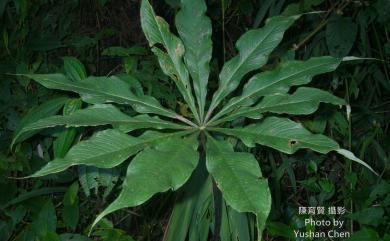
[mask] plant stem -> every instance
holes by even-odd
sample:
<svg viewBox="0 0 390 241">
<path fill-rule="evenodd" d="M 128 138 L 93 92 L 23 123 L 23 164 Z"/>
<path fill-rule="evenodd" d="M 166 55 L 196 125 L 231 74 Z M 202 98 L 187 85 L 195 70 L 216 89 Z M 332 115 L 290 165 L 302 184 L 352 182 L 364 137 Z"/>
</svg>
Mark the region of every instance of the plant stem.
<svg viewBox="0 0 390 241">
<path fill-rule="evenodd" d="M 221 192 L 220 192 L 214 179 L 212 177 L 212 193 L 213 197 L 214 217 L 214 231 L 213 236 L 211 240 L 214 241 L 220 241 L 220 231 L 221 225 L 222 211 L 221 207 L 222 201 L 222 197 Z M 200 137 L 202 149 L 201 153 L 205 158 L 206 154 L 206 133 L 202 131 Z"/>
<path fill-rule="evenodd" d="M 212 241 L 220 241 L 220 236 L 221 220 L 222 216 L 221 203 L 221 194 L 218 188 L 214 179 L 212 179 L 212 188 L 213 196 L 214 216 L 214 235 L 213 233 Z"/>
<path fill-rule="evenodd" d="M 306 44 L 311 38 L 315 36 L 318 32 L 322 30 L 322 28 L 326 26 L 328 22 L 328 17 L 333 10 L 336 9 L 336 5 L 335 5 L 330 9 L 328 10 L 324 18 L 316 28 L 300 42 L 298 44 L 294 44 L 294 45 L 292 48 L 292 50 L 296 51 Z M 350 4 L 351 1 L 347 1 L 344 5 L 338 8 L 337 8 L 336 12 L 341 11 Z"/>
<path fill-rule="evenodd" d="M 351 113 L 347 113 L 348 125 L 348 148 L 351 152 L 352 146 L 352 129 L 351 124 L 352 126 L 351 117 Z M 350 106 L 350 100 L 349 85 L 347 80 L 345 80 L 346 91 L 347 105 Z M 347 160 L 349 174 L 352 174 L 352 162 L 349 160 Z M 350 208 L 351 214 L 353 211 L 353 201 L 351 196 L 350 201 Z M 354 220 L 350 219 L 350 232 L 353 233 L 353 221 Z M 350 191 L 352 195 L 353 190 L 353 186 L 351 182 L 350 187 Z"/>
</svg>

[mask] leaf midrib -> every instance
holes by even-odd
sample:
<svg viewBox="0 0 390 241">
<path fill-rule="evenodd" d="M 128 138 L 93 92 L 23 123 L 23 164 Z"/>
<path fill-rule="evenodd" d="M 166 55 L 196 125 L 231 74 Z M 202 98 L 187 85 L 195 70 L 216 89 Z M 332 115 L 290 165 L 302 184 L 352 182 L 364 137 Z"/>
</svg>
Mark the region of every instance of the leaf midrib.
<svg viewBox="0 0 390 241">
<path fill-rule="evenodd" d="M 255 133 L 243 130 L 244 129 L 238 130 L 234 130 L 223 128 L 213 128 L 213 130 L 219 131 L 225 134 L 232 135 L 240 138 L 239 135 L 232 134 L 235 132 L 241 134 L 239 133 L 243 133 L 251 136 L 255 136 L 255 140 L 257 139 L 256 136 L 260 136 L 265 138 L 263 139 L 270 138 L 274 138 L 279 140 L 294 139 L 294 138 L 283 137 L 270 135 L 266 135 L 261 133 Z M 316 147 L 324 147 L 318 144 L 315 144 L 311 142 L 305 141 L 300 140 L 302 139 L 298 139 L 299 143 L 300 143 Z M 296 127 L 294 127 L 285 129 L 287 131 L 296 129 L 300 129 Z M 311 135 L 315 135 L 316 134 L 308 133 Z M 326 147 L 330 147 L 331 146 L 326 146 Z M 296 150 L 292 150 L 292 151 L 296 151 L 297 149 Z M 263 145 L 265 144 L 261 144 L 259 145 Z"/>
<path fill-rule="evenodd" d="M 255 90 L 257 91 L 250 92 L 246 95 L 243 95 L 235 101 L 234 101 L 226 106 L 221 112 L 228 112 L 230 108 L 231 108 L 236 105 L 237 105 L 246 99 L 251 97 L 257 94 L 265 89 L 270 88 L 268 87 L 273 86 L 279 84 L 279 83 L 288 79 L 293 78 L 297 75 L 300 75 L 305 72 L 308 71 L 313 70 L 311 69 L 321 67 L 325 65 L 329 65 L 329 63 L 323 63 L 318 65 L 312 66 L 306 69 L 293 74 L 292 74 L 280 79 L 268 84 L 268 85 L 263 86 L 260 90 Z M 308 77 L 313 77 L 309 75 Z M 289 85 L 286 86 L 290 87 Z M 256 79 L 252 80 L 255 81 L 255 80 Z M 307 76 L 302 76 L 305 77 Z"/>
<path fill-rule="evenodd" d="M 248 200 L 252 209 L 256 213 L 258 212 L 257 208 L 254 206 L 252 201 L 250 198 L 250 194 L 247 193 L 244 187 L 246 186 L 241 183 L 242 178 L 238 177 L 234 171 L 233 172 L 234 168 L 230 165 L 230 163 L 228 160 L 225 156 L 226 153 L 217 146 L 219 145 L 214 143 L 214 148 L 215 146 L 218 150 L 222 158 L 224 163 L 226 164 L 224 168 L 226 167 L 230 167 L 225 169 L 229 170 L 229 171 L 231 175 L 229 176 L 234 177 L 235 181 L 236 179 L 236 185 L 237 183 L 240 185 L 238 185 L 242 191 L 240 192 L 243 193 L 245 195 L 247 202 Z M 210 141 L 213 142 L 214 142 L 214 140 Z M 248 210 L 243 210 L 246 211 L 250 211 Z M 239 211 L 241 210 L 236 210 Z"/>
<path fill-rule="evenodd" d="M 165 113 L 164 116 L 171 117 L 169 118 L 174 118 L 177 114 L 166 109 L 151 105 L 140 100 L 136 99 L 132 99 L 126 96 L 115 95 L 115 94 L 108 92 L 104 92 L 100 90 L 91 89 L 91 88 L 78 85 L 73 85 L 71 81 L 67 81 L 68 85 L 71 87 L 78 88 L 82 90 L 87 91 L 91 94 L 98 93 L 104 96 L 104 95 L 109 96 L 120 99 L 125 100 L 126 103 L 130 105 L 135 104 L 146 106 L 150 108 L 159 110 Z M 46 78 L 47 81 L 50 81 L 56 84 L 64 85 L 64 83 L 53 80 Z M 128 101 L 132 102 L 136 102 L 134 103 L 128 103 Z M 171 114 L 167 116 L 167 112 Z M 159 114 L 164 115 L 160 113 L 155 113 L 155 114 Z M 80 82 L 80 83 L 85 84 L 87 83 Z M 69 90 L 67 91 L 71 91 L 73 90 Z M 173 116 L 171 115 L 174 114 Z"/>
</svg>

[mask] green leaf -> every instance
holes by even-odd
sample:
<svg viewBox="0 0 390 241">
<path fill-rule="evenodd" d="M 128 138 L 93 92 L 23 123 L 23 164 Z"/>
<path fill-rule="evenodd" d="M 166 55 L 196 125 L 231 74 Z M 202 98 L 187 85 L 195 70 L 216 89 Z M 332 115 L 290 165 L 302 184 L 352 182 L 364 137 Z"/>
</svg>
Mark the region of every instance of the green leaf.
<svg viewBox="0 0 390 241">
<path fill-rule="evenodd" d="M 71 79 L 75 81 L 79 81 L 84 79 L 87 78 L 86 70 L 85 69 L 83 65 L 77 58 L 71 57 L 63 57 L 64 63 L 64 70 L 66 75 Z"/>
<path fill-rule="evenodd" d="M 347 56 L 353 46 L 354 42 L 356 38 L 358 26 L 355 24 L 350 17 L 342 17 L 337 15 L 333 15 L 329 20 L 326 30 L 326 40 L 329 51 L 332 56 L 342 57 Z"/>
<path fill-rule="evenodd" d="M 163 241 L 185 241 L 188 236 L 190 241 L 194 240 L 198 241 L 202 241 L 207 239 L 209 232 L 208 209 L 211 203 L 212 197 L 211 189 L 212 189 L 210 176 L 206 168 L 204 155 L 201 155 L 198 165 L 191 176 L 191 177 L 181 189 L 183 194 L 178 197 L 176 201 L 167 225 L 166 228 Z M 201 238 L 200 236 L 204 237 L 206 238 Z"/>
<path fill-rule="evenodd" d="M 79 166 L 78 171 L 79 181 L 84 192 L 87 197 L 91 196 L 90 195 L 90 190 L 93 189 L 95 195 L 105 198 L 108 196 L 116 184 L 119 178 L 120 174 L 118 168 L 111 168 L 107 169 L 90 166 L 85 166 L 81 165 L 83 166 Z"/>
<path fill-rule="evenodd" d="M 128 168 L 126 178 L 122 187 L 122 191 L 116 200 L 109 205 L 95 220 L 92 227 L 106 215 L 122 208 L 137 206 L 145 202 L 155 194 L 160 192 L 164 192 L 170 189 L 176 190 L 186 182 L 197 165 L 199 157 L 197 150 L 198 146 L 197 135 L 193 135 L 186 138 L 178 138 L 180 137 L 170 138 L 166 137 L 166 139 L 155 146 L 144 150 L 133 159 Z"/>
<path fill-rule="evenodd" d="M 289 226 L 283 223 L 277 222 L 271 222 L 267 224 L 267 233 L 271 236 L 276 237 L 281 236 L 279 237 L 284 237 L 290 239 L 294 239 L 295 237 L 294 230 Z"/>
<path fill-rule="evenodd" d="M 69 233 L 65 233 L 60 235 L 61 241 L 93 241 L 93 240 L 88 238 L 88 237 L 78 234 Z"/>
<path fill-rule="evenodd" d="M 16 143 L 14 138 L 19 137 L 19 142 L 24 140 L 32 136 L 38 132 L 39 131 L 32 131 L 26 134 L 22 135 L 21 133 L 25 127 L 31 124 L 32 123 L 34 123 L 40 119 L 56 114 L 64 105 L 69 99 L 64 97 L 59 97 L 46 102 L 41 105 L 37 107 L 32 108 L 23 118 L 20 123 L 18 127 L 14 133 L 13 141 L 11 145 L 11 147 L 15 145 Z"/>
<path fill-rule="evenodd" d="M 222 128 L 215 128 L 213 129 L 226 134 L 235 136 L 241 139 L 244 143 L 246 145 L 250 147 L 254 147 L 255 143 L 270 147 L 285 153 L 291 154 L 302 148 L 309 148 L 320 153 L 324 154 L 334 150 L 338 150 L 339 146 L 335 141 L 323 135 L 311 133 L 300 124 L 285 118 L 273 117 L 268 117 L 258 124 L 253 124 L 243 128 L 228 129 Z"/>
<path fill-rule="evenodd" d="M 365 228 L 362 229 L 352 234 L 350 238 L 345 239 L 345 241 L 376 241 L 380 240 L 377 232 L 371 229 Z"/>
<path fill-rule="evenodd" d="M 64 200 L 63 201 L 64 205 L 73 205 L 77 202 L 78 198 L 78 194 L 79 186 L 77 182 L 75 182 L 69 187 L 64 196 Z"/>
<path fill-rule="evenodd" d="M 33 177 L 37 177 L 59 172 L 63 171 L 72 166 L 79 165 L 84 165 L 93 166 L 101 168 L 113 168 L 141 150 L 171 136 L 181 136 L 189 133 L 188 131 L 169 133 L 162 133 L 149 131 L 138 137 L 133 137 L 114 129 L 109 129 L 98 132 L 89 139 L 81 142 L 71 148 L 67 154 L 63 159 L 56 159 L 45 165 L 42 169 L 30 176 Z"/>
<path fill-rule="evenodd" d="M 42 241 L 61 241 L 59 236 L 53 231 L 49 231 L 43 234 L 44 235 L 39 235 L 39 237 L 37 237 L 37 240 Z"/>
<path fill-rule="evenodd" d="M 84 109 L 75 111 L 69 115 L 63 116 L 58 115 L 45 118 L 24 126 L 23 128 L 19 130 L 13 141 L 15 143 L 21 142 L 31 135 L 30 133 L 34 133 L 45 128 L 60 126 L 72 127 L 89 126 L 111 125 L 118 128 L 124 132 L 128 132 L 135 129 L 144 128 L 148 128 L 163 129 L 167 128 L 172 129 L 184 129 L 188 128 L 185 126 L 162 120 L 157 117 L 152 117 L 145 115 L 140 115 L 133 117 L 131 117 L 123 113 L 115 107 L 109 104 L 98 104 Z"/>
<path fill-rule="evenodd" d="M 79 221 L 79 218 L 80 212 L 78 204 L 76 205 L 74 205 L 64 206 L 62 214 L 63 220 L 66 226 L 70 227 L 73 230 L 75 230 Z"/>
<path fill-rule="evenodd" d="M 60 158 L 64 157 L 64 156 L 69 149 L 73 143 L 77 133 L 76 129 L 72 128 L 71 129 L 63 130 L 59 135 L 53 142 L 53 149 L 54 157 L 56 158 Z M 69 115 L 77 110 L 81 108 L 82 102 L 80 99 L 72 99 L 74 100 L 69 100 L 65 105 L 63 109 L 63 115 Z M 31 124 L 33 124 L 39 122 L 38 120 L 37 122 Z M 27 125 L 24 129 L 28 127 Z"/>
<path fill-rule="evenodd" d="M 43 205 L 36 219 L 33 224 L 34 225 L 36 230 L 38 230 L 43 233 L 45 233 L 49 231 L 51 231 L 55 232 L 57 225 L 57 221 L 56 212 L 53 203 L 49 200 Z"/>
<path fill-rule="evenodd" d="M 155 98 L 145 95 L 137 96 L 130 91 L 130 86 L 119 78 L 115 76 L 107 77 L 89 77 L 81 81 L 73 82 L 61 74 L 35 74 L 26 76 L 33 79 L 47 88 L 52 89 L 56 89 L 75 92 L 81 95 L 82 99 L 86 102 L 94 104 L 98 104 L 110 102 L 115 102 L 121 104 L 131 105 L 137 112 L 144 113 L 153 113 L 173 118 L 177 118 L 177 114 L 170 110 L 164 109 Z"/>
<path fill-rule="evenodd" d="M 232 98 L 213 119 L 217 119 L 218 117 L 230 112 L 231 111 L 242 106 L 249 106 L 256 102 L 257 99 L 262 96 L 267 96 L 287 93 L 291 86 L 301 85 L 309 83 L 315 75 L 334 71 L 339 66 L 341 59 L 328 56 L 323 57 L 315 57 L 305 61 L 291 61 L 281 64 L 280 66 L 273 70 L 260 73 L 253 76 L 244 87 L 241 95 L 237 97 Z"/>
<path fill-rule="evenodd" d="M 370 170 L 371 171 L 378 176 L 380 175 L 372 169 L 369 165 L 360 159 L 356 157 L 353 153 L 347 150 L 343 149 L 339 149 L 335 151 L 350 160 L 355 161 L 355 162 L 364 166 Z"/>
<path fill-rule="evenodd" d="M 76 182 L 69 187 L 64 196 L 63 202 L 64 206 L 63 210 L 62 215 L 64 222 L 66 225 L 74 230 L 77 226 L 77 224 L 79 220 L 79 215 L 78 196 L 79 184 Z"/>
<path fill-rule="evenodd" d="M 232 129 L 224 128 L 211 128 L 211 130 L 217 131 L 229 135 L 235 136 L 242 140 L 244 144 L 249 147 L 253 147 L 257 144 L 264 145 L 288 154 L 293 154 L 298 150 L 304 148 L 308 148 L 320 153 L 325 154 L 331 151 L 335 151 L 343 156 L 364 166 L 377 175 L 377 174 L 368 164 L 354 156 L 354 154 L 347 150 L 341 149 L 337 143 L 331 139 L 321 134 L 313 134 L 307 130 L 299 123 L 297 123 L 286 118 L 274 117 L 269 117 L 264 119 L 261 123 L 249 125 L 243 128 L 236 128 Z"/>
<path fill-rule="evenodd" d="M 266 179 L 262 177 L 261 171 L 256 159 L 251 154 L 242 152 L 234 152 L 232 146 L 226 141 L 218 141 L 209 136 L 207 144 L 206 163 L 208 170 L 215 180 L 217 186 L 221 191 L 224 198 L 231 207 L 240 212 L 251 212 L 255 214 L 257 218 L 258 231 L 261 233 L 265 226 L 266 221 L 271 208 L 271 195 L 268 187 L 268 183 Z"/>
<path fill-rule="evenodd" d="M 257 105 L 253 107 L 245 107 L 241 108 L 237 111 L 232 113 L 226 117 L 225 117 L 213 122 L 214 125 L 230 120 L 245 116 L 251 116 L 262 113 L 269 112 L 281 114 L 306 115 L 314 113 L 318 109 L 320 102 L 327 103 L 338 105 L 344 105 L 345 101 L 342 99 L 333 95 L 330 93 L 319 89 L 307 87 L 301 87 L 296 90 L 293 94 L 278 94 L 267 96 Z"/>
<path fill-rule="evenodd" d="M 212 55 L 212 43 L 211 39 L 212 31 L 211 20 L 205 15 L 207 7 L 204 0 L 181 0 L 181 10 L 177 13 L 175 21 L 177 29 L 185 47 L 184 59 L 189 72 L 192 78 L 194 91 L 196 96 L 201 118 L 203 118 L 206 98 L 207 90 L 207 84 L 209 76 L 209 65 Z"/>
<path fill-rule="evenodd" d="M 384 215 L 385 213 L 383 208 L 381 207 L 369 207 L 353 213 L 347 216 L 363 225 L 370 225 L 376 227 L 377 227 L 384 222 Z"/>
<path fill-rule="evenodd" d="M 46 188 L 34 189 L 32 191 L 26 192 L 21 194 L 15 198 L 9 201 L 5 204 L 0 206 L 0 209 L 5 209 L 13 205 L 23 202 L 32 198 L 33 198 L 46 195 L 51 195 L 55 193 L 61 193 L 66 192 L 67 188 L 63 187 L 44 187 Z"/>
<path fill-rule="evenodd" d="M 187 126 L 174 123 L 167 121 L 165 121 L 155 116 L 151 117 L 147 115 L 138 115 L 134 117 L 132 117 L 131 121 L 126 122 L 118 124 L 118 129 L 124 132 L 129 132 L 136 129 L 148 128 L 157 129 L 188 129 L 189 127 Z"/>
<path fill-rule="evenodd" d="M 294 22 L 300 16 L 292 16 L 288 17 L 279 16 L 268 19 L 264 27 L 259 29 L 249 31 L 240 37 L 236 44 L 239 54 L 227 62 L 223 67 L 219 76 L 219 89 L 214 93 L 208 113 L 209 116 L 211 113 L 224 98 L 230 93 L 237 88 L 243 76 L 249 72 L 262 67 L 268 61 L 268 56 L 281 41 L 285 32 Z"/>
<path fill-rule="evenodd" d="M 270 96 L 266 96 L 254 109 L 259 110 L 262 112 L 271 112 L 280 114 L 284 113 L 296 115 L 305 115 L 314 113 L 318 108 L 318 107 L 321 102 L 326 103 L 337 105 L 344 105 L 345 103 L 344 99 L 342 99 L 333 95 L 328 92 L 319 89 L 306 87 L 301 87 L 296 90 L 292 95 L 284 94 L 274 95 Z"/>
<path fill-rule="evenodd" d="M 141 27 L 153 51 L 158 57 L 160 65 L 164 72 L 174 80 L 180 92 L 198 121 L 199 121 L 198 113 L 195 107 L 195 103 L 193 98 L 189 81 L 189 74 L 183 62 L 184 48 L 182 41 L 176 36 L 169 31 L 169 25 L 163 18 L 156 16 L 153 9 L 148 0 L 143 0 L 141 4 Z M 157 44 L 161 44 L 165 51 L 164 51 L 156 46 Z"/>
</svg>

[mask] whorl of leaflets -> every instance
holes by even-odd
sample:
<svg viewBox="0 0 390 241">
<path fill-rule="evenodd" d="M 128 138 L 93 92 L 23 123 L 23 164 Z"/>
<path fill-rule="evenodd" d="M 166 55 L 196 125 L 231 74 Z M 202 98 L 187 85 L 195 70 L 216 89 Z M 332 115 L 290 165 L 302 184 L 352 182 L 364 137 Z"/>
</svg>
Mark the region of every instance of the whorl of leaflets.
<svg viewBox="0 0 390 241">
<path fill-rule="evenodd" d="M 202 0 L 182 0 L 180 10 L 176 17 L 176 25 L 180 38 L 172 33 L 167 22 L 155 14 L 148 0 L 143 0 L 141 6 L 141 25 L 152 50 L 156 56 L 163 72 L 173 80 L 191 112 L 193 119 L 183 116 L 165 107 L 154 97 L 131 91 L 134 84 L 141 86 L 137 79 L 120 76 L 98 77 L 87 77 L 85 69 L 79 61 L 73 58 L 64 58 L 65 73 L 25 75 L 48 88 L 77 93 L 89 106 L 64 115 L 56 115 L 69 98 L 54 99 L 30 111 L 22 121 L 14 136 L 12 145 L 22 142 L 45 128 L 62 127 L 83 127 L 90 126 L 111 127 L 99 131 L 75 144 L 63 157 L 56 158 L 30 177 L 38 177 L 63 171 L 72 166 L 83 165 L 105 168 L 111 168 L 131 159 L 119 196 L 97 217 L 92 226 L 96 225 L 104 216 L 117 210 L 143 204 L 155 194 L 180 188 L 189 180 L 194 170 L 206 170 L 220 190 L 225 201 L 230 207 L 239 212 L 249 212 L 256 215 L 259 240 L 271 208 L 271 196 L 267 181 L 263 176 L 257 160 L 248 152 L 236 152 L 226 137 L 231 136 L 250 148 L 260 144 L 291 155 L 301 149 L 309 149 L 324 154 L 334 151 L 372 170 L 368 165 L 348 151 L 343 149 L 333 140 L 321 134 L 312 134 L 299 123 L 288 119 L 285 115 L 306 115 L 314 113 L 321 103 L 345 105 L 343 100 L 323 90 L 302 86 L 311 82 L 314 76 L 334 71 L 343 60 L 328 56 L 311 58 L 305 61 L 294 60 L 283 62 L 274 69 L 256 73 L 249 77 L 238 96 L 231 96 L 248 74 L 265 65 L 270 54 L 282 40 L 285 32 L 300 16 L 279 16 L 268 19 L 262 28 L 250 30 L 241 36 L 236 44 L 238 54 L 224 64 L 219 75 L 219 85 L 211 100 L 210 105 L 206 106 L 207 86 L 210 72 L 209 65 L 212 56 L 211 21 L 206 15 L 206 3 Z M 174 241 L 184 241 L 187 234 L 197 232 L 189 223 L 198 221 L 198 215 L 188 215 L 180 222 L 188 225 L 180 238 L 176 235 Z M 187 212 L 197 213 L 197 202 L 211 189 L 203 188 L 196 201 L 185 204 Z M 239 118 L 252 118 L 252 124 L 240 127 L 231 127 L 230 122 Z M 139 115 L 129 115 L 121 111 L 120 106 L 129 106 Z M 211 185 L 207 181 L 194 186 Z M 192 188 L 190 184 L 182 188 Z M 296 90 L 291 94 L 290 87 Z M 138 129 L 138 135 L 132 132 Z"/>
</svg>

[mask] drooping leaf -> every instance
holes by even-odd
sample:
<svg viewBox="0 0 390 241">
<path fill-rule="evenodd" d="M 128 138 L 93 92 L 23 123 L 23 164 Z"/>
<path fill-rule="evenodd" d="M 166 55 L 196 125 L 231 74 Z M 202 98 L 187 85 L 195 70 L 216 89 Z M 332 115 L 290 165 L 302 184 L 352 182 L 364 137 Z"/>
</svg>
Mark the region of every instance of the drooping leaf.
<svg viewBox="0 0 390 241">
<path fill-rule="evenodd" d="M 60 172 L 72 166 L 79 165 L 84 165 L 93 166 L 101 168 L 111 168 L 118 165 L 134 154 L 145 148 L 171 136 L 180 136 L 189 133 L 188 131 L 169 133 L 162 133 L 149 131 L 139 137 L 132 137 L 118 130 L 112 129 L 102 131 L 98 132 L 89 139 L 81 142 L 71 148 L 67 154 L 63 159 L 56 159 L 45 165 L 42 169 L 30 176 L 33 177 L 37 177 Z"/>
<path fill-rule="evenodd" d="M 86 70 L 85 69 L 83 65 L 77 58 L 71 57 L 63 57 L 64 63 L 64 70 L 66 75 L 71 79 L 75 81 L 79 81 L 83 79 L 87 78 Z"/>
<path fill-rule="evenodd" d="M 153 113 L 173 118 L 177 118 L 177 114 L 170 110 L 164 109 L 155 98 L 145 95 L 137 96 L 130 91 L 130 86 L 119 78 L 115 76 L 105 77 L 89 77 L 83 80 L 75 82 L 70 80 L 61 74 L 35 74 L 26 76 L 33 79 L 47 88 L 75 92 L 81 95 L 82 99 L 86 102 L 94 104 L 98 104 L 110 102 L 115 102 L 121 104 L 131 105 L 137 112 L 144 113 Z"/>
<path fill-rule="evenodd" d="M 233 120 L 237 118 L 245 116 L 245 117 L 249 116 L 250 117 L 254 115 L 269 112 L 281 114 L 306 115 L 314 113 L 318 108 L 320 103 L 328 103 L 336 105 L 344 105 L 345 101 L 342 99 L 333 95 L 330 93 L 319 89 L 307 87 L 301 87 L 296 90 L 293 94 L 278 94 L 266 96 L 260 103 L 253 107 L 243 107 L 225 117 L 218 120 L 214 122 L 214 124 L 221 123 L 225 121 Z"/>
<path fill-rule="evenodd" d="M 207 6 L 203 0 L 181 0 L 181 10 L 177 13 L 175 21 L 177 29 L 185 47 L 184 59 L 187 67 L 192 78 L 194 91 L 196 96 L 201 118 L 203 118 L 206 98 L 207 90 L 207 85 L 209 74 L 209 65 L 212 55 L 212 43 L 211 38 L 212 30 L 211 21 L 205 14 Z"/>
<path fill-rule="evenodd" d="M 266 179 L 262 177 L 261 171 L 256 159 L 251 154 L 242 152 L 235 152 L 230 144 L 226 141 L 218 141 L 210 137 L 209 136 L 207 144 L 206 161 L 208 170 L 215 180 L 217 186 L 221 191 L 224 198 L 229 205 L 239 212 L 250 212 L 255 214 L 257 218 L 258 231 L 261 233 L 265 226 L 266 221 L 271 208 L 271 195 L 268 187 L 268 183 Z"/>
<path fill-rule="evenodd" d="M 68 99 L 69 98 L 63 97 L 59 97 L 46 102 L 39 106 L 31 109 L 23 118 L 20 123 L 18 127 L 14 133 L 14 140 L 10 146 L 14 146 L 15 142 L 15 137 L 19 136 L 23 129 L 30 124 L 35 122 L 40 119 L 56 114 L 64 105 Z M 33 131 L 23 137 L 26 139 L 32 136 L 37 133 L 37 131 Z"/>
<path fill-rule="evenodd" d="M 260 123 L 251 125 L 241 128 L 228 129 L 226 128 L 211 128 L 214 130 L 228 135 L 232 135 L 237 137 L 243 141 L 243 143 L 249 147 L 253 147 L 257 144 L 264 145 L 288 154 L 294 154 L 298 149 L 307 148 L 323 154 L 325 154 L 331 151 L 335 151 L 345 157 L 366 167 L 375 174 L 377 174 L 367 163 L 357 158 L 354 154 L 347 150 L 341 149 L 337 143 L 331 139 L 321 134 L 313 134 L 307 130 L 299 123 L 290 120 L 286 118 L 274 117 L 268 117 Z"/>
<path fill-rule="evenodd" d="M 355 162 L 366 167 L 367 168 L 371 171 L 378 176 L 380 175 L 375 171 L 372 168 L 372 167 L 362 160 L 356 157 L 353 153 L 348 150 L 344 149 L 337 149 L 336 152 L 350 160 Z"/>
<path fill-rule="evenodd" d="M 261 112 L 285 113 L 290 114 L 298 115 L 307 114 L 311 114 L 317 110 L 320 103 L 328 103 L 336 105 L 341 105 L 345 104 L 345 100 L 335 96 L 328 92 L 319 89 L 307 87 L 302 87 L 297 89 L 294 93 L 290 95 L 286 94 L 267 96 L 256 106 L 253 108 L 256 110 L 261 110 Z"/>
<path fill-rule="evenodd" d="M 243 76 L 249 72 L 262 67 L 268 61 L 268 56 L 281 41 L 285 32 L 294 22 L 299 16 L 290 16 L 288 17 L 278 16 L 268 19 L 264 27 L 259 29 L 249 31 L 240 37 L 236 44 L 239 54 L 227 62 L 223 67 L 219 76 L 219 87 L 213 96 L 211 104 L 207 115 L 209 115 L 224 98 L 234 90 L 237 88 Z"/>
<path fill-rule="evenodd" d="M 241 139 L 247 146 L 252 147 L 256 144 L 264 145 L 285 153 L 291 154 L 302 148 L 309 148 L 320 153 L 327 153 L 331 151 L 339 149 L 339 145 L 331 139 L 323 135 L 311 133 L 300 124 L 285 118 L 273 117 L 268 117 L 258 124 L 253 124 L 246 127 L 233 129 L 215 128 L 216 130 L 229 135 L 233 135 Z"/>
<path fill-rule="evenodd" d="M 191 86 L 189 80 L 189 74 L 187 69 L 183 62 L 184 48 L 182 41 L 176 36 L 170 32 L 168 23 L 163 18 L 156 16 L 153 9 L 148 0 L 142 0 L 141 7 L 141 27 L 154 53 L 155 53 L 159 60 L 160 65 L 164 72 L 174 80 L 183 97 L 198 120 L 199 121 L 198 113 L 195 107 L 195 102 L 191 90 Z M 163 46 L 164 50 L 157 47 L 157 43 Z"/>
<path fill-rule="evenodd" d="M 62 125 L 68 127 L 110 125 L 116 127 L 125 132 L 140 128 L 149 128 L 162 129 L 166 128 L 173 129 L 184 129 L 188 127 L 181 125 L 159 119 L 158 117 L 152 117 L 145 115 L 140 115 L 132 117 L 125 114 L 112 105 L 108 104 L 97 104 L 85 109 L 75 111 L 69 115 L 63 116 L 58 115 L 45 118 L 24 126 L 14 137 L 13 143 L 21 142 L 32 135 L 29 133 L 34 133 L 45 128 L 60 126 Z"/>
<path fill-rule="evenodd" d="M 154 147 L 146 149 L 140 153 L 133 159 L 128 168 L 125 180 L 120 194 L 117 199 L 108 206 L 95 220 L 93 226 L 102 218 L 108 214 L 120 209 L 127 207 L 131 207 L 139 205 L 145 202 L 155 194 L 160 192 L 164 192 L 170 189 L 175 190 L 182 186 L 186 182 L 197 165 L 199 157 L 197 150 L 198 146 L 197 135 L 193 135 L 186 138 L 175 137 L 166 139 Z"/>
<path fill-rule="evenodd" d="M 305 61 L 290 61 L 282 64 L 274 70 L 263 72 L 252 77 L 244 87 L 241 95 L 237 97 L 232 98 L 213 119 L 215 119 L 239 107 L 252 105 L 259 97 L 287 93 L 291 86 L 301 85 L 309 83 L 315 75 L 333 71 L 337 68 L 341 61 L 341 59 L 328 56 L 323 57 L 315 57 Z"/>
</svg>

